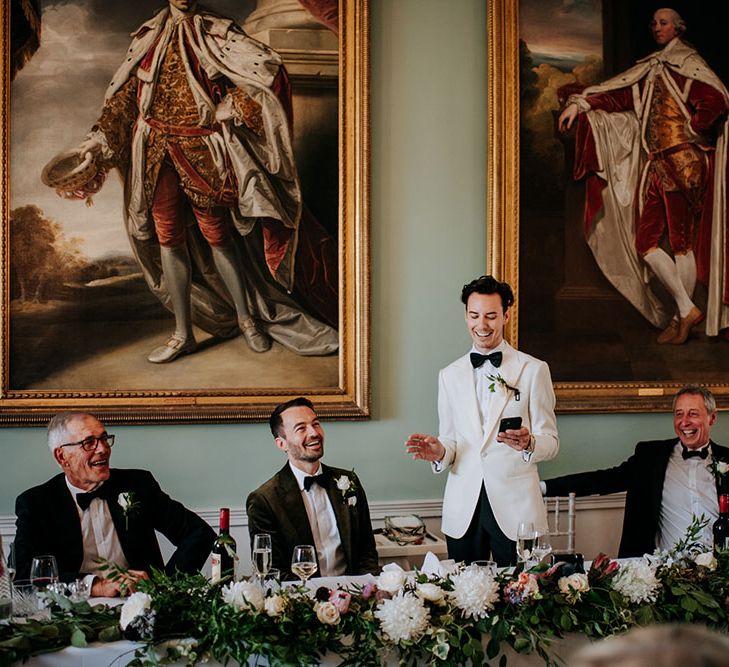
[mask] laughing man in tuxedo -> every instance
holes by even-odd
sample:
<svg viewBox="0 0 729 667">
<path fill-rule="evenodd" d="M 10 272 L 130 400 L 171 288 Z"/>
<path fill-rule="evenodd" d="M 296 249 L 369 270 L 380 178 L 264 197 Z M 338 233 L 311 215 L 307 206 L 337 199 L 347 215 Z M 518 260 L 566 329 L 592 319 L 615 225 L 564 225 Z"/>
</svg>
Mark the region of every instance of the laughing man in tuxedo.
<svg viewBox="0 0 729 667">
<path fill-rule="evenodd" d="M 274 476 L 248 496 L 246 504 L 251 542 L 256 533 L 269 533 L 272 537 L 272 564 L 289 578 L 292 553 L 296 545 L 315 545 L 318 561 L 318 576 L 352 575 L 378 572 L 378 559 L 366 495 L 355 472 L 328 466 L 321 463 L 324 452 L 324 432 L 312 403 L 303 396 L 275 407 L 270 419 L 270 427 L 277 447 L 286 453 L 288 461 Z"/>
<path fill-rule="evenodd" d="M 463 287 L 461 299 L 465 306 L 465 321 L 473 343 L 471 351 L 440 371 L 438 397 L 439 437 L 420 433 L 413 433 L 404 444 L 413 458 L 431 461 L 435 473 L 449 470 L 443 504 L 442 529 L 447 539 L 449 557 L 467 562 L 488 558 L 489 551 L 500 566 L 514 563 L 516 559 L 515 542 L 519 522 L 532 522 L 537 530 L 547 530 L 546 512 L 540 494 L 536 463 L 556 457 L 559 446 L 554 410 L 555 397 L 547 364 L 510 346 L 502 337 L 514 297 L 510 286 L 489 276 L 482 276 Z M 521 417 L 521 428 L 500 430 L 501 418 Z"/>
<path fill-rule="evenodd" d="M 63 472 L 43 484 L 23 492 L 16 500 L 17 529 L 15 543 L 18 579 L 28 578 L 32 557 L 44 554 L 55 555 L 61 579 L 67 581 L 80 577 L 89 578 L 92 596 L 118 596 L 122 582 L 106 579 L 100 571 L 98 559 L 106 559 L 129 571 L 128 584 L 132 590 L 136 579 L 146 578 L 151 567 L 171 573 L 177 570 L 191 573 L 199 570 L 206 561 L 215 538 L 214 531 L 199 517 L 163 492 L 151 473 L 143 470 L 110 469 L 110 456 L 115 437 L 107 433 L 103 424 L 90 414 L 79 412 L 67 412 L 53 417 L 48 426 L 48 446 Z M 154 530 L 166 536 L 177 549 L 165 567 Z"/>
<path fill-rule="evenodd" d="M 578 496 L 627 492 L 619 557 L 638 557 L 653 552 L 655 548 L 670 549 L 685 533 L 694 516 L 703 515 L 711 520 L 701 536 L 705 543 L 712 544 L 711 524 L 718 516 L 718 494 L 729 493 L 727 475 L 714 474 L 715 462 L 729 462 L 729 449 L 713 442 L 710 437 L 711 429 L 717 418 L 716 402 L 712 393 L 704 387 L 689 385 L 678 390 L 673 402 L 673 419 L 676 438 L 638 443 L 632 456 L 621 464 L 613 468 L 569 475 L 542 482 L 542 490 L 548 495 L 564 495 L 574 491 Z"/>
</svg>

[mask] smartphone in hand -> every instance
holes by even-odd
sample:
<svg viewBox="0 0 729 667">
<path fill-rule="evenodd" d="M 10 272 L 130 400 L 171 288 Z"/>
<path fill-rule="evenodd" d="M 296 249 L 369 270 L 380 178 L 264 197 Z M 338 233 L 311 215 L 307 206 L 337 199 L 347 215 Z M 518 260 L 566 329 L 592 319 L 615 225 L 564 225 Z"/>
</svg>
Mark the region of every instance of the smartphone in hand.
<svg viewBox="0 0 729 667">
<path fill-rule="evenodd" d="M 516 430 L 521 428 L 522 422 L 522 418 L 519 416 L 515 417 L 501 418 L 498 431 L 499 433 L 504 432 L 507 430 Z"/>
</svg>

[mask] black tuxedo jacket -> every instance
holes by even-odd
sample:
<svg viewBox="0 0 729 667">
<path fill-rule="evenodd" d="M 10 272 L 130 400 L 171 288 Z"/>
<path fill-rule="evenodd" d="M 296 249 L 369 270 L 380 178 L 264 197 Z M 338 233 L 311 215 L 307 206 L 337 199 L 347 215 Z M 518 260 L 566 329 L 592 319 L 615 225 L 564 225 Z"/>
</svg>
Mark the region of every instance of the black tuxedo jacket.
<svg viewBox="0 0 729 667">
<path fill-rule="evenodd" d="M 623 463 L 613 468 L 569 475 L 545 481 L 548 496 L 557 495 L 562 496 L 574 491 L 579 496 L 595 494 L 601 495 L 625 491 L 626 497 L 623 527 L 618 557 L 638 557 L 655 550 L 655 539 L 659 524 L 663 488 L 668 461 L 678 440 L 674 438 L 669 440 L 639 442 L 633 455 Z M 712 458 L 723 461 L 729 461 L 729 449 L 710 442 Z M 717 481 L 717 493 L 728 491 L 720 487 Z"/>
<path fill-rule="evenodd" d="M 191 573 L 198 571 L 204 565 L 216 535 L 211 527 L 199 517 L 163 492 L 150 472 L 142 470 L 112 469 L 109 478 L 103 486 L 109 485 L 108 506 L 122 549 L 131 569 L 148 571 L 153 567 L 170 573 L 176 570 Z M 56 557 L 61 579 L 68 582 L 85 573 L 80 572 L 83 560 L 83 538 L 76 504 L 62 473 L 42 484 L 23 492 L 16 500 L 16 528 L 15 549 L 18 579 L 28 578 L 32 557 L 49 553 Z M 177 549 L 165 567 L 154 530 L 164 534 Z M 117 500 L 119 494 L 131 492 L 138 507 L 128 513 L 128 525 L 121 506 Z"/>
<path fill-rule="evenodd" d="M 264 484 L 248 496 L 246 503 L 250 540 L 256 533 L 269 533 L 272 537 L 272 566 L 279 569 L 284 576 L 291 578 L 290 569 L 292 553 L 295 545 L 314 545 L 313 536 L 299 486 L 287 462 L 283 468 Z M 350 471 L 322 465 L 322 473 L 328 476 L 327 492 L 334 511 L 347 566 L 346 575 L 352 575 L 379 572 L 378 559 L 366 496 L 357 476 Z M 356 486 L 356 504 L 352 506 L 344 500 L 334 480 L 342 475 L 349 477 Z"/>
</svg>

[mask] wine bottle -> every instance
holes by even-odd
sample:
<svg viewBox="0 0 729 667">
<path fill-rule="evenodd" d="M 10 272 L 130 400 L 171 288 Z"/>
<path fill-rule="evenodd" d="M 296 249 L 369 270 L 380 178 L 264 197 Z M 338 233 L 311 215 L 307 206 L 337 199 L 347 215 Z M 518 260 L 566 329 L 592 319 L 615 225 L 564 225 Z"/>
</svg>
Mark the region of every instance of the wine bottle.
<svg viewBox="0 0 729 667">
<path fill-rule="evenodd" d="M 729 494 L 723 494 L 719 496 L 719 516 L 713 525 L 714 551 L 716 552 L 729 549 Z"/>
<path fill-rule="evenodd" d="M 219 534 L 213 545 L 211 562 L 212 564 L 212 583 L 216 583 L 226 576 L 235 579 L 235 567 L 237 558 L 236 551 L 236 540 L 229 534 L 230 518 L 230 512 L 229 508 L 221 508 L 220 513 Z"/>
</svg>

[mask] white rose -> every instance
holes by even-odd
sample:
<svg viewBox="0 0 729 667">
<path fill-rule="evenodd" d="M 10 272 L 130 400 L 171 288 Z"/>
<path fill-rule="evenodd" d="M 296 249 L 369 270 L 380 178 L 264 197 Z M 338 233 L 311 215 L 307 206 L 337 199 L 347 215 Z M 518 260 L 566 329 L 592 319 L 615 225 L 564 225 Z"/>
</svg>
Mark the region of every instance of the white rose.
<svg viewBox="0 0 729 667">
<path fill-rule="evenodd" d="M 318 620 L 323 624 L 332 625 L 338 624 L 340 620 L 340 613 L 336 606 L 331 602 L 326 601 L 315 604 L 315 608 Z"/>
<path fill-rule="evenodd" d="M 142 615 L 151 608 L 151 597 L 145 593 L 139 592 L 134 592 L 122 606 L 120 617 L 120 626 L 122 630 L 126 630 L 127 626 L 136 618 Z"/>
<path fill-rule="evenodd" d="M 348 498 L 348 502 L 347 500 L 349 506 L 355 506 L 357 502 L 357 500 L 356 496 L 352 496 Z"/>
<path fill-rule="evenodd" d="M 262 589 L 256 584 L 246 581 L 233 582 L 223 587 L 222 592 L 223 599 L 227 603 L 242 609 L 251 607 L 257 611 L 261 611 L 264 606 L 264 597 Z"/>
<path fill-rule="evenodd" d="M 126 509 L 129 503 L 129 498 L 127 493 L 122 493 L 118 495 L 117 502 L 121 507 L 122 509 Z"/>
<path fill-rule="evenodd" d="M 283 597 L 279 595 L 274 595 L 265 599 L 264 608 L 268 616 L 273 617 L 277 617 L 281 615 L 285 608 L 285 601 Z"/>
<path fill-rule="evenodd" d="M 416 588 L 416 594 L 423 599 L 435 603 L 439 603 L 444 600 L 445 593 L 438 585 L 431 583 L 424 583 L 422 584 L 418 584 Z"/>
<path fill-rule="evenodd" d="M 718 473 L 723 475 L 728 473 L 729 471 L 729 463 L 724 461 L 720 461 L 716 463 L 716 468 L 718 472 Z"/>
<path fill-rule="evenodd" d="M 697 565 L 705 567 L 711 570 L 715 570 L 717 566 L 717 561 L 712 552 L 708 551 L 700 554 L 696 556 L 694 560 Z"/>
<path fill-rule="evenodd" d="M 390 593 L 396 593 L 402 589 L 406 581 L 405 572 L 399 567 L 396 569 L 391 569 L 383 570 L 379 576 L 377 584 L 378 588 Z"/>
<path fill-rule="evenodd" d="M 344 492 L 348 491 L 350 487 L 350 481 L 348 477 L 342 474 L 336 481 L 337 488 L 341 491 Z"/>
<path fill-rule="evenodd" d="M 573 591 L 579 593 L 588 591 L 590 589 L 587 575 L 583 573 L 574 573 L 566 577 L 559 578 L 558 587 L 562 593 L 568 595 Z"/>
</svg>

